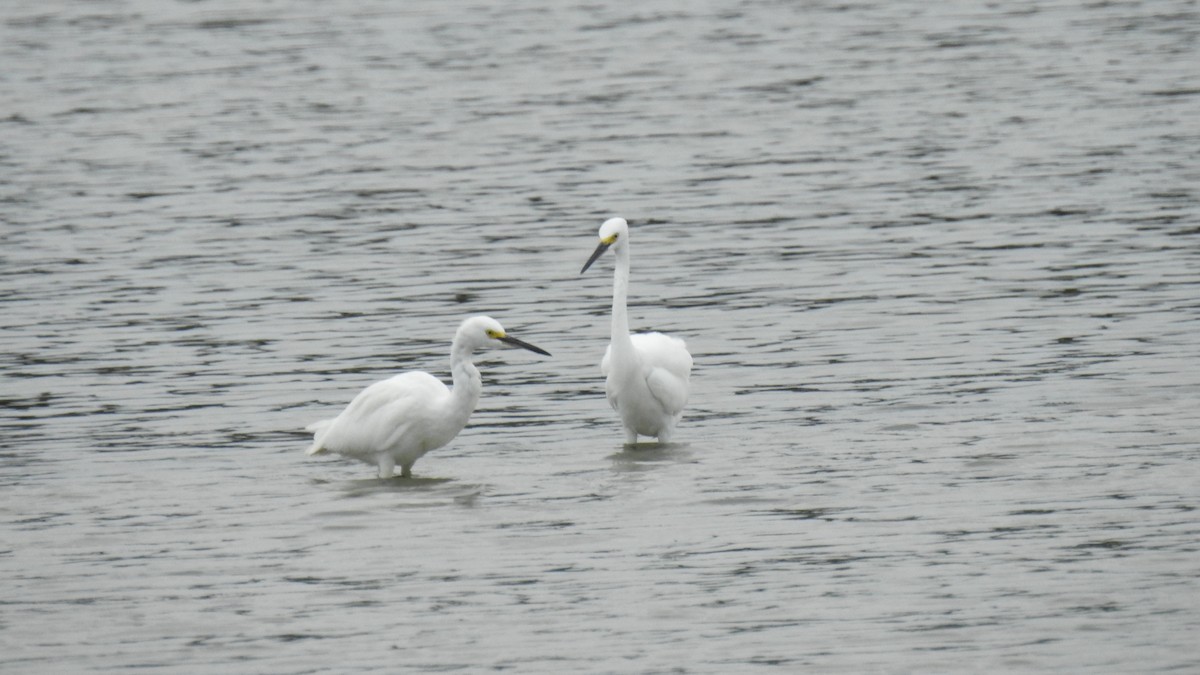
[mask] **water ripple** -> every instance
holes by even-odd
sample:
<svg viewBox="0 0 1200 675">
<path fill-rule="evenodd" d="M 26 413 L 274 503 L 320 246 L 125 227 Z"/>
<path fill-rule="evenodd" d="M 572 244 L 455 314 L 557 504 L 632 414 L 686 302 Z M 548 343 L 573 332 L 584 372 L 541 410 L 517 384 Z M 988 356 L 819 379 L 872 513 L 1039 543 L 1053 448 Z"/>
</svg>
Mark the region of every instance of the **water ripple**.
<svg viewBox="0 0 1200 675">
<path fill-rule="evenodd" d="M 318 8 L 291 1 L 251 10 L 229 3 L 48 6 L 15 0 L 0 26 L 4 98 L 0 241 L 0 421 L 2 668 L 22 672 L 231 669 L 310 673 L 313 669 L 728 672 L 762 665 L 823 672 L 996 670 L 1094 672 L 1195 670 L 1196 438 L 1199 202 L 1194 54 L 1200 16 L 1189 1 L 1068 6 L 878 3 L 529 7 L 363 2 Z M 508 351 L 483 355 L 484 399 L 461 437 L 423 459 L 413 480 L 379 481 L 353 461 L 304 458 L 305 424 L 329 414 L 369 382 L 415 367 L 449 380 L 448 342 L 463 315 L 486 312 L 556 356 L 536 361 Z M 579 276 L 602 219 L 619 213 L 633 222 L 632 326 L 683 335 L 697 361 L 679 443 L 625 448 L 597 366 L 609 335 L 610 262 Z"/>
</svg>

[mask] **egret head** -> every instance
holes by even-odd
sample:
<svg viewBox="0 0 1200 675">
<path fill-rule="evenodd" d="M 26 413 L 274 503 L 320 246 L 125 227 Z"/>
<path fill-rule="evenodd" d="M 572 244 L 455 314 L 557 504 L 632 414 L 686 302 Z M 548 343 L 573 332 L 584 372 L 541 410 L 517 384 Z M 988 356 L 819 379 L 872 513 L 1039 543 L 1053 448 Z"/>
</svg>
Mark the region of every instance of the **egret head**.
<svg viewBox="0 0 1200 675">
<path fill-rule="evenodd" d="M 493 346 L 497 343 L 526 349 L 543 355 L 550 356 L 549 352 L 513 337 L 509 336 L 501 324 L 490 317 L 481 315 L 469 318 L 463 322 L 458 330 L 455 342 L 473 350 Z"/>
<path fill-rule="evenodd" d="M 581 270 L 580 274 L 584 273 L 608 248 L 621 242 L 628 241 L 628 224 L 625 219 L 618 217 L 607 219 L 601 226 L 599 232 L 600 243 Z"/>
</svg>

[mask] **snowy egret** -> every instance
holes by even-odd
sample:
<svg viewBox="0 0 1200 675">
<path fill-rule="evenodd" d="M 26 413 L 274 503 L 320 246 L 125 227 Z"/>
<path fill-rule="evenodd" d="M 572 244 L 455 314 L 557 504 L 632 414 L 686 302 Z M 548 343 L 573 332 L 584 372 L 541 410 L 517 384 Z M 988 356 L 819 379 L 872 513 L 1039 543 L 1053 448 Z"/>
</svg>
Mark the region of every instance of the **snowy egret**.
<svg viewBox="0 0 1200 675">
<path fill-rule="evenodd" d="M 629 335 L 626 303 L 630 274 L 629 225 L 623 218 L 611 218 L 604 222 L 599 231 L 600 243 L 581 270 L 582 275 L 607 249 L 612 248 L 616 259 L 613 292 L 611 340 L 601 363 L 601 371 L 606 377 L 606 392 L 609 403 L 620 415 L 628 444 L 637 443 L 638 435 L 654 437 L 661 443 L 669 441 L 688 398 L 690 371 L 694 362 L 683 340 L 656 332 Z"/>
<path fill-rule="evenodd" d="M 478 401 L 482 387 L 480 373 L 471 361 L 474 351 L 500 342 L 549 356 L 545 350 L 508 335 L 500 323 L 488 316 L 476 316 L 464 320 L 456 332 L 451 349 L 452 389 L 428 373 L 420 371 L 406 372 L 372 384 L 358 394 L 337 417 L 309 425 L 306 430 L 314 433 L 314 441 L 307 454 L 312 455 L 330 451 L 378 466 L 379 478 L 391 478 L 396 464 L 401 466 L 401 477 L 410 477 L 413 464 L 426 453 L 449 443 L 465 426 Z"/>
</svg>

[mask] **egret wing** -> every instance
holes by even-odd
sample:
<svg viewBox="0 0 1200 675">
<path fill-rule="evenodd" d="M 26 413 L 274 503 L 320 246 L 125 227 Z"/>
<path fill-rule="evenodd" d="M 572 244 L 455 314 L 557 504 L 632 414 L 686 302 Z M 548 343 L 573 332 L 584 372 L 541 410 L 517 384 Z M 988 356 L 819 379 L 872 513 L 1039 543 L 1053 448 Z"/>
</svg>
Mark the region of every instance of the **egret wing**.
<svg viewBox="0 0 1200 675">
<path fill-rule="evenodd" d="M 612 379 L 606 379 L 606 397 L 612 409 L 619 410 L 617 392 L 614 387 Z M 607 348 L 604 356 L 601 362 L 601 371 L 605 378 L 609 377 L 611 370 L 611 343 Z"/>
<path fill-rule="evenodd" d="M 663 368 L 685 382 L 689 379 L 693 361 L 685 343 L 682 339 L 656 332 L 633 334 L 631 339 L 643 362 L 648 368 Z"/>
<path fill-rule="evenodd" d="M 648 389 L 665 410 L 673 414 L 682 410 L 688 398 L 688 386 L 693 360 L 682 339 L 656 332 L 632 335 L 631 339 L 646 369 L 646 381 Z"/>
<path fill-rule="evenodd" d="M 364 452 L 384 450 L 403 435 L 407 427 L 425 411 L 431 401 L 448 393 L 446 386 L 427 372 L 409 372 L 372 384 L 357 395 L 340 415 L 326 424 L 319 422 L 309 427 L 315 431 L 314 443 L 308 454 L 315 454 L 325 449 L 343 452 Z"/>
<path fill-rule="evenodd" d="M 650 392 L 667 413 L 674 415 L 678 413 L 686 406 L 688 394 L 687 380 L 682 380 L 673 373 L 664 368 L 651 368 L 647 374 L 645 381 Z"/>
</svg>

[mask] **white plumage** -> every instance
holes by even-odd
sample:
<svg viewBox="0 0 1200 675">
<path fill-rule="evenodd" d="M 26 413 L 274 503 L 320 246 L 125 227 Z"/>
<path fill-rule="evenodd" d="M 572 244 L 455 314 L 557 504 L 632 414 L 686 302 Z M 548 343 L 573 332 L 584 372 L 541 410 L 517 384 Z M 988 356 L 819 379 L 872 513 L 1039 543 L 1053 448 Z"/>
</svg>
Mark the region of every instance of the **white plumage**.
<svg viewBox="0 0 1200 675">
<path fill-rule="evenodd" d="M 306 430 L 314 433 L 314 442 L 307 451 L 308 455 L 332 452 L 378 466 L 380 478 L 392 478 L 396 464 L 401 466 L 401 477 L 410 477 L 413 464 L 423 455 L 450 442 L 465 426 L 478 401 L 482 386 L 479 370 L 471 362 L 475 350 L 501 342 L 546 355 L 546 351 L 509 336 L 498 322 L 486 316 L 475 316 L 464 321 L 456 333 L 451 350 L 452 389 L 425 371 L 406 372 L 372 384 L 358 394 L 338 416 L 309 425 Z"/>
<path fill-rule="evenodd" d="M 689 379 L 693 361 L 683 340 L 657 332 L 629 335 L 627 312 L 627 297 L 630 272 L 628 223 L 623 218 L 612 218 L 604 222 L 599 231 L 600 243 L 582 269 L 581 274 L 610 247 L 614 250 L 615 262 L 611 341 L 601 363 L 601 370 L 606 378 L 606 392 L 609 403 L 620 415 L 628 443 L 636 443 L 639 435 L 654 437 L 660 442 L 668 442 L 680 418 L 689 395 Z"/>
</svg>

